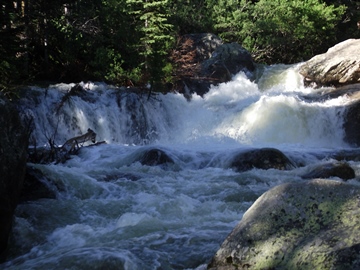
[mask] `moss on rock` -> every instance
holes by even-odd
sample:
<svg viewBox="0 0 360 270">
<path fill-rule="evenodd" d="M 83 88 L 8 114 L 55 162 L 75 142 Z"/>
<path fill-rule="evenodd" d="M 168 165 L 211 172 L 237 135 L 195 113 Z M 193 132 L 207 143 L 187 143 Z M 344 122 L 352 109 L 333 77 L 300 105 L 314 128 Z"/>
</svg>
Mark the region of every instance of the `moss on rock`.
<svg viewBox="0 0 360 270">
<path fill-rule="evenodd" d="M 348 269 L 358 269 L 360 258 L 360 254 L 355 252 L 359 248 L 360 242 L 360 212 L 359 207 L 360 187 L 334 181 L 317 179 L 312 181 L 297 183 L 288 183 L 274 188 L 262 195 L 244 215 L 241 221 L 227 238 L 209 265 L 209 269 L 334 269 L 339 263 L 345 261 Z"/>
</svg>

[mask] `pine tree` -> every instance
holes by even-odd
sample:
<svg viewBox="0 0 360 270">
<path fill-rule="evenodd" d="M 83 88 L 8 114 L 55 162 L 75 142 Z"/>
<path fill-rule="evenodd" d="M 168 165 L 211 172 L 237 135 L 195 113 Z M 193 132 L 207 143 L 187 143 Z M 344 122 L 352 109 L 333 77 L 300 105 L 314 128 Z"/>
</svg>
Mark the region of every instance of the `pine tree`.
<svg viewBox="0 0 360 270">
<path fill-rule="evenodd" d="M 137 46 L 139 55 L 143 57 L 142 63 L 145 74 L 145 77 L 149 75 L 149 81 L 152 86 L 156 85 L 164 81 L 169 71 L 169 65 L 167 59 L 167 55 L 174 40 L 172 32 L 173 26 L 168 21 L 169 0 L 126 0 L 130 8 L 130 12 L 136 19 L 137 25 L 135 29 L 140 35 L 139 43 Z"/>
</svg>

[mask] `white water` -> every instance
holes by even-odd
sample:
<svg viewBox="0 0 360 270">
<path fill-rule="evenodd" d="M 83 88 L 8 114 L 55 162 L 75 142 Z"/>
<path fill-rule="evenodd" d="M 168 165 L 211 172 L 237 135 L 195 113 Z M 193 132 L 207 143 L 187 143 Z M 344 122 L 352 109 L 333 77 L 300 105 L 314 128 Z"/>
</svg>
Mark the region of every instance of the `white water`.
<svg viewBox="0 0 360 270">
<path fill-rule="evenodd" d="M 7 269 L 203 269 L 248 208 L 262 193 L 279 184 L 292 181 L 305 181 L 299 176 L 308 171 L 315 162 L 324 162 L 317 159 L 314 153 L 323 153 L 349 147 L 343 142 L 342 113 L 341 106 L 349 102 L 345 97 L 321 102 L 308 102 L 302 97 L 314 94 L 314 90 L 303 87 L 295 66 L 275 66 L 267 68 L 257 83 L 249 81 L 243 74 L 239 74 L 230 82 L 213 88 L 203 98 L 194 95 L 189 103 L 181 94 L 158 95 L 155 99 L 147 99 L 103 84 L 89 83 L 83 85 L 90 91 L 85 100 L 74 95 L 60 107 L 61 99 L 72 85 L 54 85 L 46 90 L 33 87 L 34 96 L 22 104 L 24 114 L 33 116 L 36 121 L 32 142 L 39 146 L 46 145 L 50 137 L 59 145 L 69 138 L 85 132 L 89 127 L 96 132 L 98 141 L 106 140 L 107 144 L 82 149 L 80 154 L 63 164 L 33 165 L 47 177 L 46 184 L 56 191 L 57 199 L 42 199 L 21 204 L 17 209 L 8 262 L 0 266 Z M 250 171 L 239 173 L 227 168 L 228 160 L 239 150 L 254 147 L 275 147 L 305 166 L 289 171 L 254 169 Z M 144 166 L 137 161 L 144 151 L 154 147 L 162 149 L 176 162 L 172 165 Z"/>
</svg>

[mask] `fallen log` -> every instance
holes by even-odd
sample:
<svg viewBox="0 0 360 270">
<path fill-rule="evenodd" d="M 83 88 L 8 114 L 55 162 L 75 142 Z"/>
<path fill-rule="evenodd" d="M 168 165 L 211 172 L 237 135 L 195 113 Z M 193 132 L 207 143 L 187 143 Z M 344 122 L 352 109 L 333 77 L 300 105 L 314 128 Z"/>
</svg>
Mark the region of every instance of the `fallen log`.
<svg viewBox="0 0 360 270">
<path fill-rule="evenodd" d="M 77 155 L 81 147 L 83 147 L 85 142 L 92 141 L 90 142 L 94 143 L 88 146 L 94 146 L 106 143 L 105 141 L 100 142 L 96 142 L 96 134 L 93 130 L 89 129 L 85 134 L 71 138 L 65 142 L 62 146 L 57 146 L 53 141 L 49 141 L 50 148 L 45 147 L 40 149 L 35 148 L 29 151 L 29 155 L 28 162 L 46 164 L 54 162 L 56 163 L 63 163 L 67 160 L 70 159 L 71 155 Z"/>
</svg>

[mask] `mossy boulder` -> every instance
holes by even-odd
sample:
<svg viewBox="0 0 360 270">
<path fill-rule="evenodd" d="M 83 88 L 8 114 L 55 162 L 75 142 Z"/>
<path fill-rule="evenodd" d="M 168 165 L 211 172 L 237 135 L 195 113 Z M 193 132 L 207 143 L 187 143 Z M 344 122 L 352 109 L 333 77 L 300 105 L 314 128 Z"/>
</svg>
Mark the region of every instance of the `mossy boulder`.
<svg viewBox="0 0 360 270">
<path fill-rule="evenodd" d="M 359 205 L 360 187 L 342 182 L 317 179 L 310 181 L 284 184 L 276 187 L 263 194 L 250 208 L 244 215 L 240 222 L 225 240 L 208 266 L 208 269 L 351 269 L 360 269 L 360 210 Z"/>
</svg>

